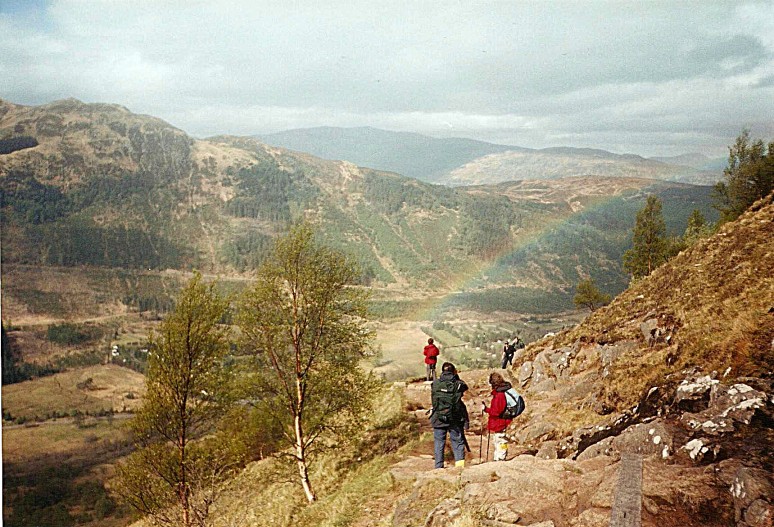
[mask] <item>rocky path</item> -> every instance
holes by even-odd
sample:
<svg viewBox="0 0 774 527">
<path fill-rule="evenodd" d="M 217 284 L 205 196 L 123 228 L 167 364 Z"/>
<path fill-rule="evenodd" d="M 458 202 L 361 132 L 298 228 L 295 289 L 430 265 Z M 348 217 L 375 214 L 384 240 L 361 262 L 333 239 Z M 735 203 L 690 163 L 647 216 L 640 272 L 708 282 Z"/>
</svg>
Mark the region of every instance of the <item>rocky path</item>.
<svg viewBox="0 0 774 527">
<path fill-rule="evenodd" d="M 587 449 L 582 456 L 558 458 L 555 450 L 529 450 L 519 444 L 517 430 L 511 439 L 508 460 L 493 463 L 490 449 L 488 456 L 480 403 L 490 397 L 485 381 L 489 372 L 484 370 L 460 373 L 471 388 L 464 398 L 472 421 L 467 436 L 471 451 L 466 456 L 466 466 L 460 469 L 447 462 L 447 468 L 434 470 L 431 430 L 426 412 L 430 405 L 430 385 L 422 382 L 403 384 L 408 409 L 417 417 L 424 439 L 413 453 L 389 469 L 394 481 L 412 483 L 413 492 L 395 505 L 392 527 L 455 527 L 459 525 L 498 527 L 524 526 L 537 527 L 679 527 L 703 526 L 771 527 L 771 488 L 765 485 L 768 479 L 762 472 L 745 467 L 743 459 L 731 458 L 704 465 L 684 456 L 664 455 L 663 443 L 668 440 L 674 448 L 678 439 L 667 432 L 668 427 L 657 420 L 630 426 L 601 446 Z"/>
</svg>

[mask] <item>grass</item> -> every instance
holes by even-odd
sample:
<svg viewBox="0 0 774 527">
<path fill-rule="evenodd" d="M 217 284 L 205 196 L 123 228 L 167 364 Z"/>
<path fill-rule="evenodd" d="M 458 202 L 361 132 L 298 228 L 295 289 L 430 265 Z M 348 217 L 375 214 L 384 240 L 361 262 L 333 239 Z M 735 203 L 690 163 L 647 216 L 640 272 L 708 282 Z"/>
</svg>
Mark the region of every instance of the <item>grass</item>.
<svg viewBox="0 0 774 527">
<path fill-rule="evenodd" d="M 37 420 L 58 416 L 70 415 L 77 411 L 84 414 L 93 414 L 111 411 L 119 412 L 135 408 L 141 400 L 127 395 L 131 393 L 139 396 L 144 390 L 144 377 L 140 374 L 115 365 L 99 365 L 65 372 L 3 387 L 3 412 L 14 419 Z M 93 379 L 89 384 L 88 379 Z"/>
<path fill-rule="evenodd" d="M 112 464 L 129 452 L 130 446 L 126 432 L 119 424 L 107 420 L 91 421 L 85 428 L 69 422 L 49 422 L 39 426 L 3 428 L 3 480 L 4 522 L 10 525 L 32 525 L 49 526 L 88 525 L 109 527 L 125 525 L 130 519 L 126 510 L 121 508 L 108 494 L 106 483 L 112 474 Z"/>
<path fill-rule="evenodd" d="M 359 446 L 347 452 L 324 454 L 312 467 L 310 478 L 319 498 L 317 502 L 308 505 L 298 482 L 296 469 L 275 459 L 267 459 L 251 464 L 230 484 L 227 492 L 214 508 L 212 522 L 215 527 L 238 525 L 289 527 L 295 525 L 313 525 L 323 527 L 358 525 L 390 525 L 389 520 L 396 502 L 411 491 L 411 483 L 394 481 L 389 472 L 389 467 L 401 459 L 416 446 L 418 435 L 413 419 L 404 412 L 405 402 L 402 391 L 386 389 L 375 406 L 381 410 L 375 414 L 366 434 Z"/>
<path fill-rule="evenodd" d="M 622 293 L 608 306 L 595 311 L 582 325 L 560 334 L 552 341 L 555 347 L 578 342 L 613 343 L 626 340 L 641 342 L 639 353 L 625 361 L 616 362 L 603 388 L 603 398 L 618 411 L 634 406 L 650 387 L 663 383 L 668 375 L 692 368 L 706 373 L 730 371 L 731 376 L 759 375 L 774 370 L 774 360 L 770 348 L 774 333 L 774 317 L 769 312 L 774 303 L 774 197 L 770 196 L 736 221 L 721 228 L 718 234 L 700 241 Z M 658 317 L 662 327 L 668 328 L 669 342 L 661 341 L 650 347 L 645 344 L 639 323 Z M 534 356 L 538 350 L 534 348 L 529 351 Z"/>
</svg>

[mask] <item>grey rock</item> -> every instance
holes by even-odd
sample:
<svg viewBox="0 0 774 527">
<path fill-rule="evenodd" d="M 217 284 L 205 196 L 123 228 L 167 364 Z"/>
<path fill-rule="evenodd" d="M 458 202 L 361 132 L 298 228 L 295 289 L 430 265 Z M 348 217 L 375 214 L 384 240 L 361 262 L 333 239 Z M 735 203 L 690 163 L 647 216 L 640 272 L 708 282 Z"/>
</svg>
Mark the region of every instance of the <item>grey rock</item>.
<svg viewBox="0 0 774 527">
<path fill-rule="evenodd" d="M 640 324 L 640 329 L 644 338 L 646 343 L 650 346 L 655 342 L 657 338 L 658 326 L 658 318 L 652 318 L 647 320 Z"/>
<path fill-rule="evenodd" d="M 553 373 L 557 378 L 569 376 L 571 356 L 573 354 L 569 348 L 564 348 L 556 352 L 547 356 L 549 362 Z"/>
<path fill-rule="evenodd" d="M 501 503 L 494 503 L 486 510 L 485 514 L 486 520 L 492 520 L 508 525 L 513 525 L 517 524 L 521 517 L 518 513 L 511 508 L 508 502 L 503 502 Z"/>
<path fill-rule="evenodd" d="M 522 429 L 517 435 L 519 443 L 531 443 L 538 439 L 547 437 L 553 433 L 555 429 L 555 426 L 548 422 L 540 420 L 533 420 L 529 425 Z"/>
<path fill-rule="evenodd" d="M 533 365 L 532 361 L 525 361 L 519 369 L 518 376 L 519 383 L 522 387 L 526 385 L 532 377 L 533 371 Z"/>
<path fill-rule="evenodd" d="M 735 513 L 736 521 L 740 521 L 743 517 L 745 510 L 749 508 L 755 500 L 764 499 L 770 499 L 774 492 L 774 488 L 770 479 L 771 475 L 767 472 L 756 468 L 741 467 L 737 471 L 731 485 L 730 490 L 735 506 Z"/>
<path fill-rule="evenodd" d="M 614 438 L 612 437 L 608 437 L 590 446 L 581 452 L 576 458 L 579 462 L 600 456 L 607 456 L 616 460 L 620 460 L 620 451 L 613 447 L 612 443 Z"/>
<path fill-rule="evenodd" d="M 638 424 L 631 426 L 618 436 L 614 437 L 611 443 L 611 447 L 615 450 L 621 453 L 638 453 L 646 456 L 655 454 L 663 459 L 667 459 L 673 452 L 673 435 L 661 421 L 653 421 L 652 422 Z"/>
<path fill-rule="evenodd" d="M 454 521 L 461 513 L 460 499 L 456 498 L 452 498 L 444 500 L 435 507 L 428 515 L 424 523 L 425 527 L 443 527 Z"/>
<path fill-rule="evenodd" d="M 544 459 L 557 459 L 558 457 L 557 451 L 558 441 L 544 441 L 541 445 L 539 450 L 536 455 L 537 458 Z"/>
<path fill-rule="evenodd" d="M 708 376 L 703 376 L 696 379 L 690 380 L 683 380 L 677 388 L 676 393 L 675 402 L 680 402 L 684 400 L 694 399 L 702 397 L 710 391 L 714 385 L 716 385 L 720 382 Z"/>
<path fill-rule="evenodd" d="M 556 389 L 556 383 L 554 379 L 548 378 L 544 378 L 539 382 L 533 382 L 531 389 L 532 391 L 537 393 L 544 392 L 552 391 Z"/>
</svg>

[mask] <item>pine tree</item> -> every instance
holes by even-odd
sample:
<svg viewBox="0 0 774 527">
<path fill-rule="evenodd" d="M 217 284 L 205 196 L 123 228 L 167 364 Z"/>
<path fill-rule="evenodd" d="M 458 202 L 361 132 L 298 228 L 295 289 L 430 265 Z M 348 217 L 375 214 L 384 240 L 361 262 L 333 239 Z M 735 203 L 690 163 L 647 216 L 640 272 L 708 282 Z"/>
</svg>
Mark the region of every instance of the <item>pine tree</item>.
<svg viewBox="0 0 774 527">
<path fill-rule="evenodd" d="M 707 223 L 703 215 L 698 209 L 694 209 L 688 220 L 686 228 L 682 238 L 685 245 L 690 246 L 700 239 L 708 236 L 711 232 L 711 227 Z"/>
<path fill-rule="evenodd" d="M 666 227 L 662 212 L 662 202 L 656 195 L 649 195 L 644 206 L 637 214 L 633 235 L 633 247 L 624 253 L 624 268 L 631 273 L 634 278 L 640 278 L 648 275 L 668 259 L 669 245 L 666 235 Z"/>
<path fill-rule="evenodd" d="M 725 181 L 717 183 L 715 187 L 716 207 L 721 212 L 721 222 L 730 221 L 738 217 L 751 205 L 756 201 L 768 195 L 774 188 L 774 142 L 765 145 L 762 140 L 751 141 L 749 130 L 745 129 L 737 138 L 733 146 L 729 147 L 729 155 L 728 164 L 724 171 Z"/>
<path fill-rule="evenodd" d="M 137 437 L 137 449 L 119 469 L 118 492 L 129 504 L 150 517 L 154 524 L 181 526 L 204 525 L 211 504 L 221 483 L 241 462 L 229 449 L 228 439 L 216 433 L 216 425 L 228 406 L 225 388 L 228 384 L 222 363 L 228 348 L 228 329 L 218 325 L 229 304 L 216 293 L 213 284 L 205 285 L 198 273 L 181 293 L 175 310 L 163 321 L 158 336 L 151 334 L 146 396 L 131 425 Z"/>
<path fill-rule="evenodd" d="M 274 252 L 260 268 L 257 283 L 246 293 L 240 312 L 240 325 L 247 346 L 254 351 L 255 361 L 249 387 L 257 406 L 281 428 L 287 449 L 279 451 L 295 463 L 308 502 L 317 500 L 309 476 L 309 464 L 321 447 L 334 443 L 330 439 L 342 440 L 352 436 L 361 424 L 377 385 L 358 365 L 368 355 L 371 332 L 365 328 L 366 292 L 353 286 L 359 278 L 356 268 L 339 253 L 315 243 L 310 226 L 302 225 L 293 228 L 287 236 L 277 242 Z"/>
<path fill-rule="evenodd" d="M 610 295 L 604 293 L 599 290 L 593 280 L 590 278 L 580 281 L 576 288 L 576 294 L 573 300 L 575 305 L 581 307 L 586 307 L 592 311 L 603 305 L 609 303 L 611 299 Z"/>
</svg>

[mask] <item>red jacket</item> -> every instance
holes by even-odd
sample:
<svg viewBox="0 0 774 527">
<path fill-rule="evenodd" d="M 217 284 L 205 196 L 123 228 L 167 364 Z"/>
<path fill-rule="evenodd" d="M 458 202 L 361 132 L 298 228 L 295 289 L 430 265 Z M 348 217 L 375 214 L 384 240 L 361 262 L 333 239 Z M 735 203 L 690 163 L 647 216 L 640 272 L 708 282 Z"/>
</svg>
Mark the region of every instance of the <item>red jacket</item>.
<svg viewBox="0 0 774 527">
<path fill-rule="evenodd" d="M 425 357 L 425 364 L 436 364 L 437 360 L 437 356 L 439 355 L 439 351 L 437 347 L 433 344 L 429 344 L 424 347 L 423 353 Z"/>
<path fill-rule="evenodd" d="M 508 427 L 512 420 L 508 419 L 503 419 L 499 417 L 505 409 L 507 405 L 505 393 L 494 390 L 492 392 L 493 397 L 489 407 L 485 409 L 488 415 L 489 415 L 487 427 L 488 430 L 495 433 L 502 432 Z"/>
</svg>

